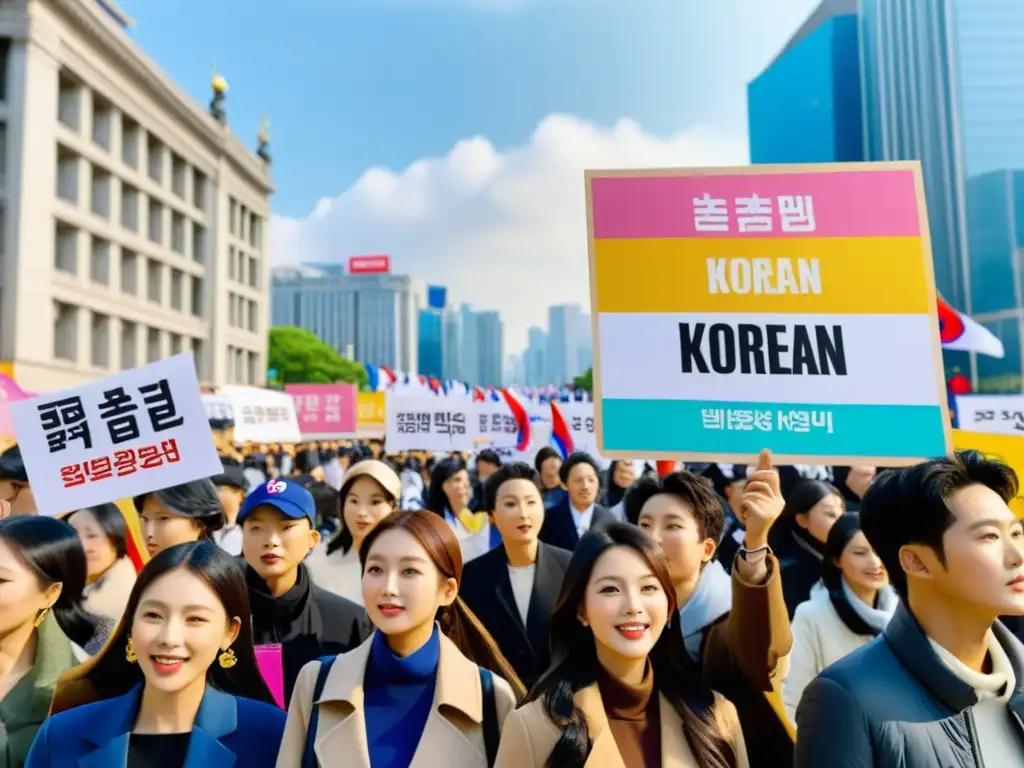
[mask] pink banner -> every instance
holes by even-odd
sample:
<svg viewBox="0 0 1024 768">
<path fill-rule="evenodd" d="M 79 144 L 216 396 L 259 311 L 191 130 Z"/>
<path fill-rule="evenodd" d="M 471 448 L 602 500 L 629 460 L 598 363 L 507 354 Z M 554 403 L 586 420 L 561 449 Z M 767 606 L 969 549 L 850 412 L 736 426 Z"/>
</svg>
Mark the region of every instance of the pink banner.
<svg viewBox="0 0 1024 768">
<path fill-rule="evenodd" d="M 911 170 L 842 170 L 827 172 L 744 173 L 680 175 L 640 177 L 595 177 L 590 179 L 594 237 L 598 239 L 652 239 L 713 237 L 732 238 L 839 237 L 917 237 L 921 234 L 914 175 Z"/>
<path fill-rule="evenodd" d="M 286 709 L 283 664 L 283 650 L 281 644 L 266 644 L 254 646 L 256 660 L 261 674 L 269 689 L 275 702 L 281 709 Z"/>
<path fill-rule="evenodd" d="M 356 385 L 344 383 L 334 384 L 294 384 L 286 385 L 286 393 L 292 396 L 295 404 L 300 429 L 303 435 L 325 435 L 355 433 L 357 424 L 358 394 Z"/>
</svg>

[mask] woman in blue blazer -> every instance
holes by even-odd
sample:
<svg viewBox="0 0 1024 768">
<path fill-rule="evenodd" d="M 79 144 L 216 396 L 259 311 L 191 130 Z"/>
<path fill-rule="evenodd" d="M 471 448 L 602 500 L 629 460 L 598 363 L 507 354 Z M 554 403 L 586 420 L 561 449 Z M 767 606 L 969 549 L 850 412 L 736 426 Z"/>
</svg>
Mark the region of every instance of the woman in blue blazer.
<svg viewBox="0 0 1024 768">
<path fill-rule="evenodd" d="M 28 757 L 26 768 L 201 768 L 232 765 L 258 768 L 274 766 L 284 727 L 286 714 L 276 707 L 258 669 L 252 644 L 250 612 L 245 581 L 233 558 L 210 541 L 177 545 L 161 552 L 142 570 L 119 627 L 101 653 L 63 677 L 54 696 L 53 713 L 40 729 Z"/>
</svg>

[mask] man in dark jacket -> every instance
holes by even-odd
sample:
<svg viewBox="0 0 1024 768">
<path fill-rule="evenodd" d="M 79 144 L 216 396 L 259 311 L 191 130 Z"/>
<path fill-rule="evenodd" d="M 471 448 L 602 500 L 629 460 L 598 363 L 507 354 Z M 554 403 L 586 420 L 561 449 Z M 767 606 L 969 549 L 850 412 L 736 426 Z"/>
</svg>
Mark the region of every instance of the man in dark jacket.
<svg viewBox="0 0 1024 768">
<path fill-rule="evenodd" d="M 881 474 L 864 494 L 860 510 L 862 530 L 884 564 L 903 602 L 881 636 L 825 670 L 806 688 L 797 711 L 796 768 L 1017 768 L 1024 765 L 1024 646 L 996 620 L 999 615 L 1024 615 L 1024 525 L 1006 505 L 1018 493 L 1018 480 L 1012 468 L 972 451 Z"/>
<path fill-rule="evenodd" d="M 356 603 L 322 589 L 313 583 L 302 561 L 317 544 L 320 537 L 315 525 L 315 503 L 312 494 L 293 481 L 278 479 L 260 485 L 248 495 L 238 515 L 243 534 L 243 550 L 252 611 L 253 639 L 256 646 L 280 644 L 286 705 L 300 669 L 308 662 L 324 656 L 343 653 L 359 645 L 369 634 L 371 629 L 364 609 Z"/>
<path fill-rule="evenodd" d="M 501 534 L 502 544 L 465 565 L 460 595 L 492 636 L 525 686 L 531 687 L 550 664 L 547 630 L 572 553 L 538 541 L 538 536 L 545 518 L 540 475 L 530 465 L 523 462 L 511 462 L 501 466 L 484 485 L 484 500 L 491 522 Z"/>
<path fill-rule="evenodd" d="M 574 550 L 581 536 L 593 527 L 615 519 L 609 510 L 596 502 L 600 488 L 600 470 L 595 460 L 586 452 L 575 452 L 569 456 L 559 469 L 562 484 L 568 489 L 568 494 L 560 503 L 548 508 L 540 536 L 542 542 L 570 551 Z"/>
</svg>

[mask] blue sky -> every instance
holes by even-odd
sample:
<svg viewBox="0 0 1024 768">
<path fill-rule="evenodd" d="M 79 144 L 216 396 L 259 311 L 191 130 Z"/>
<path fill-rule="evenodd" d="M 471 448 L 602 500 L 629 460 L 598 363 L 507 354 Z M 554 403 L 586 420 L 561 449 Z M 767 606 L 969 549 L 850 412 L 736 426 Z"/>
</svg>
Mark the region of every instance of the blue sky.
<svg viewBox="0 0 1024 768">
<path fill-rule="evenodd" d="M 488 208 L 496 228 L 485 238 L 478 205 L 506 194 L 499 175 L 515 161 L 536 171 L 541 155 L 558 165 L 551 152 L 535 153 L 546 134 L 537 127 L 554 114 L 572 118 L 557 136 L 573 151 L 586 140 L 602 148 L 583 155 L 616 164 L 623 134 L 614 127 L 626 118 L 648 144 L 623 156 L 656 163 L 667 141 L 690 135 L 703 137 L 684 152 L 673 144 L 666 157 L 698 162 L 705 154 L 745 163 L 746 87 L 817 3 L 811 0 L 342 0 L 121 0 L 121 7 L 138 22 L 132 38 L 196 98 L 207 101 L 212 62 L 229 81 L 228 119 L 239 136 L 254 139 L 262 113 L 270 117 L 277 193 L 272 206 L 281 219 L 275 261 L 338 259 L 359 252 L 392 252 L 395 268 L 451 285 L 453 296 L 506 314 L 508 353 L 524 341 L 527 324 L 544 324 L 545 306 L 558 300 L 586 302 L 585 257 L 581 266 L 577 242 L 521 228 L 530 220 L 515 216 L 519 230 Z M 411 230 L 399 239 L 394 218 L 379 217 L 373 230 L 358 196 L 397 207 L 410 227 L 409 177 L 418 169 L 450 188 L 453 147 L 480 136 L 468 153 L 476 195 L 444 213 L 449 229 L 422 243 Z M 487 287 L 497 279 L 507 288 L 508 271 L 488 273 L 491 252 L 502 264 L 519 254 L 535 257 L 518 272 L 531 285 L 545 284 L 515 306 L 504 292 Z M 472 281 L 456 274 L 468 260 L 483 271 Z M 415 193 L 430 202 L 434 193 L 416 186 Z M 460 223 L 458 208 L 477 215 Z M 577 206 L 563 214 L 576 224 Z"/>
</svg>

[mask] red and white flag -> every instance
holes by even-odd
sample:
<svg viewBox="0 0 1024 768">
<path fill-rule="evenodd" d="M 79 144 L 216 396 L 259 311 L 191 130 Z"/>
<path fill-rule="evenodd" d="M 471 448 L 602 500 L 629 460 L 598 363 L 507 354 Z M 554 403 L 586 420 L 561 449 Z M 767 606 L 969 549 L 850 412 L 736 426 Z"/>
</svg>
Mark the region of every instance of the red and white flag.
<svg viewBox="0 0 1024 768">
<path fill-rule="evenodd" d="M 941 342 L 944 349 L 973 352 L 997 358 L 1003 358 L 1005 353 L 1002 342 L 986 328 L 952 307 L 941 298 L 937 298 Z"/>
</svg>

